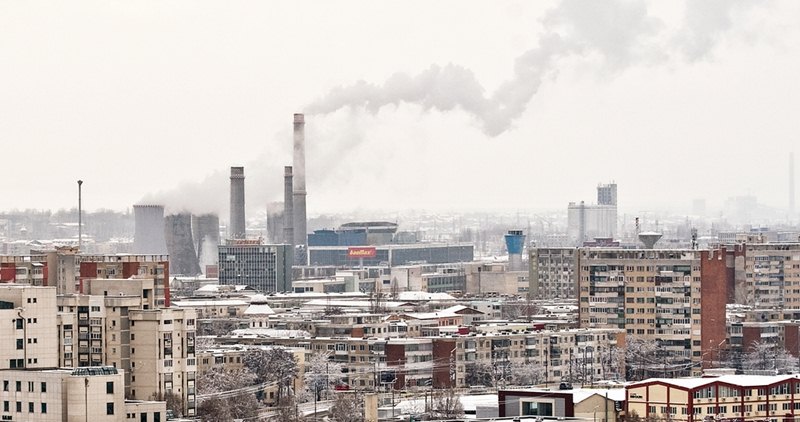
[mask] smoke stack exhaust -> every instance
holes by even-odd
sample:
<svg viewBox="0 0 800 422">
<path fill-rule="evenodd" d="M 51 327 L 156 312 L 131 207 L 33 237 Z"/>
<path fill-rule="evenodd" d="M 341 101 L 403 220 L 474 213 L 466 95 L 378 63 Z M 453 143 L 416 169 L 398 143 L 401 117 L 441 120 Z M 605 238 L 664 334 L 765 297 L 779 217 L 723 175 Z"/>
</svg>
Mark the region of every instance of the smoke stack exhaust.
<svg viewBox="0 0 800 422">
<path fill-rule="evenodd" d="M 293 159 L 293 222 L 292 226 L 294 234 L 294 240 L 293 244 L 297 246 L 301 245 L 305 246 L 307 242 L 306 217 L 307 219 L 306 208 L 305 159 L 304 118 L 304 114 L 294 114 Z"/>
<path fill-rule="evenodd" d="M 293 222 L 294 216 L 293 197 L 294 193 L 293 188 L 293 170 L 292 166 L 285 166 L 284 183 L 284 214 L 283 243 L 293 245 L 294 243 L 294 233 Z"/>
<path fill-rule="evenodd" d="M 246 230 L 245 224 L 245 202 L 244 179 L 244 167 L 231 167 L 230 180 L 230 211 L 229 228 L 228 232 L 231 239 L 244 239 Z"/>
</svg>

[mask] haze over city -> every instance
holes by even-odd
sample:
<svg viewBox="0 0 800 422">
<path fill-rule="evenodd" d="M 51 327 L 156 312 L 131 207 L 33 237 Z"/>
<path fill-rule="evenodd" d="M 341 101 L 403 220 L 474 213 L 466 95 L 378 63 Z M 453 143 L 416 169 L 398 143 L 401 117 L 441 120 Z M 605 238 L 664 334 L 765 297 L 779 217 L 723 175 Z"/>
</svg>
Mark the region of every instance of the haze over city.
<svg viewBox="0 0 800 422">
<path fill-rule="evenodd" d="M 5 2 L 0 5 L 0 57 L 12 58 L 0 67 L 0 129 L 7 182 L 0 209 L 55 209 L 76 207 L 75 180 L 84 179 L 84 209 L 126 209 L 138 202 L 160 202 L 170 208 L 227 213 L 228 166 L 245 165 L 249 211 L 281 198 L 282 166 L 291 164 L 291 115 L 305 111 L 307 124 L 309 214 L 364 209 L 387 210 L 409 209 L 562 209 L 568 201 L 591 200 L 596 182 L 616 180 L 620 187 L 620 208 L 689 210 L 692 198 L 707 198 L 709 209 L 718 209 L 729 196 L 752 195 L 771 208 L 787 209 L 788 154 L 799 139 L 795 113 L 800 105 L 800 26 L 795 2 L 529 2 L 277 3 L 176 1 L 172 2 Z"/>
</svg>

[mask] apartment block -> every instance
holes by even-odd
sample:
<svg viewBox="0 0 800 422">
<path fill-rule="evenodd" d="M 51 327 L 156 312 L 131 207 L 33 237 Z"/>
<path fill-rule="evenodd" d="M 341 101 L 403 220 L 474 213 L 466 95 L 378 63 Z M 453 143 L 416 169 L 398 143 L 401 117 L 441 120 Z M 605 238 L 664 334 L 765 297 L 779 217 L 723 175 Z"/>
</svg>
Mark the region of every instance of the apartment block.
<svg viewBox="0 0 800 422">
<path fill-rule="evenodd" d="M 56 287 L 40 287 L 11 284 L 0 285 L 0 320 L 4 321 L 0 326 L 0 335 L 7 340 L 0 342 L 0 369 L 32 369 L 53 368 L 58 365 L 58 334 L 56 326 Z"/>
<path fill-rule="evenodd" d="M 793 308 L 800 307 L 800 243 L 748 243 L 734 246 L 735 254 L 735 281 L 736 303 L 755 306 L 768 307 L 782 307 Z"/>
<path fill-rule="evenodd" d="M 119 422 L 132 420 L 154 422 L 166 421 L 166 410 L 164 402 L 139 401 L 125 401 L 123 391 L 123 373 L 112 367 L 94 367 L 92 368 L 58 369 L 36 371 L 24 370 L 8 370 L 0 371 L 2 382 L 0 418 L 5 421 L 62 422 L 104 421 L 109 422 Z"/>
<path fill-rule="evenodd" d="M 166 394 L 175 394 L 184 398 L 186 415 L 194 416 L 196 407 L 195 376 L 196 372 L 195 341 L 196 314 L 192 309 L 131 310 L 128 315 L 130 326 L 130 363 L 131 369 L 130 396 L 135 399 L 148 399 Z"/>
<path fill-rule="evenodd" d="M 576 299 L 578 286 L 577 276 L 578 272 L 578 248 L 531 248 L 529 252 L 529 268 L 530 272 L 529 281 L 530 299 L 541 300 L 566 299 Z"/>
<path fill-rule="evenodd" d="M 37 286 L 56 286 L 58 294 L 70 294 L 84 292 L 83 287 L 84 281 L 90 279 L 112 279 L 125 280 L 139 278 L 149 278 L 154 280 L 154 306 L 170 306 L 169 275 L 168 255 L 78 255 L 75 247 L 63 247 L 52 251 L 20 256 L 0 256 L 0 282 L 7 282 Z"/>
<path fill-rule="evenodd" d="M 623 328 L 627 336 L 636 336 L 658 342 L 662 353 L 669 353 L 674 362 L 681 361 L 694 364 L 701 362 L 708 365 L 709 353 L 726 340 L 725 317 L 725 306 L 728 296 L 729 279 L 732 263 L 725 249 L 709 251 L 685 250 L 636 250 L 581 248 L 578 252 L 579 308 L 580 326 L 584 328 Z M 698 372 L 700 367 L 688 364 L 681 367 Z"/>
</svg>

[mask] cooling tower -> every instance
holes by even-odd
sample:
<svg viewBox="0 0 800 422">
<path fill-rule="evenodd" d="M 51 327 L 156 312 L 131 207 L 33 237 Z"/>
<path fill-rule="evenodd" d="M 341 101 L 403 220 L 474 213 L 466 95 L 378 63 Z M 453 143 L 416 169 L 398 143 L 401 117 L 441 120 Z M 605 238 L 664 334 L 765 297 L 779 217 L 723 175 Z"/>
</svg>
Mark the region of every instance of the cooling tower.
<svg viewBox="0 0 800 422">
<path fill-rule="evenodd" d="M 306 206 L 305 163 L 304 114 L 294 114 L 293 161 L 293 222 L 294 242 L 291 243 L 297 246 L 307 244 L 307 220 Z"/>
<path fill-rule="evenodd" d="M 192 217 L 192 233 L 200 269 L 204 273 L 207 266 L 217 264 L 218 257 L 219 233 L 219 217 L 215 214 L 205 214 Z"/>
<path fill-rule="evenodd" d="M 133 251 L 134 254 L 166 254 L 167 250 L 165 238 L 164 207 L 161 205 L 134 205 L 135 229 Z"/>
<path fill-rule="evenodd" d="M 283 232 L 283 238 L 282 243 L 293 245 L 295 240 L 294 235 L 293 218 L 294 218 L 293 195 L 294 195 L 293 188 L 293 169 L 290 165 L 285 167 L 284 182 L 284 208 L 283 213 L 284 217 Z"/>
<path fill-rule="evenodd" d="M 200 269 L 192 235 L 192 218 L 190 214 L 186 213 L 168 215 L 165 219 L 165 236 L 169 257 L 170 273 L 190 276 L 194 276 L 200 274 Z"/>
<path fill-rule="evenodd" d="M 245 214 L 245 201 L 244 178 L 244 167 L 231 167 L 230 180 L 230 218 L 228 228 L 228 234 L 230 239 L 244 239 L 246 231 Z"/>
<path fill-rule="evenodd" d="M 523 271 L 522 260 L 522 254 L 526 237 L 521 230 L 509 230 L 505 237 L 505 241 L 509 256 L 509 271 Z"/>
</svg>

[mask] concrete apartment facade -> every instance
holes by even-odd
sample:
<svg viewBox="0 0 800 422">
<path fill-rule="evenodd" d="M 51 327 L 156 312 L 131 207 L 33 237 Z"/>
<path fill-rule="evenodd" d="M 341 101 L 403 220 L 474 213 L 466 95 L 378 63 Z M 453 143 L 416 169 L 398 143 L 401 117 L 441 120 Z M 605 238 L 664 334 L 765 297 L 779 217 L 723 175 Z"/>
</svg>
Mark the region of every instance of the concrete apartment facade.
<svg viewBox="0 0 800 422">
<path fill-rule="evenodd" d="M 529 252 L 529 290 L 531 299 L 540 300 L 567 299 L 576 299 L 578 288 L 577 276 L 578 262 L 578 248 L 531 248 Z"/>
<path fill-rule="evenodd" d="M 0 418 L 5 421 L 60 422 L 81 422 L 90 421 L 119 422 L 131 420 L 153 422 L 166 422 L 166 408 L 164 402 L 137 401 L 126 401 L 124 397 L 124 377 L 122 372 L 112 367 L 93 367 L 91 368 L 57 369 L 36 371 L 24 370 L 8 370 L 0 371 L 2 382 Z"/>
<path fill-rule="evenodd" d="M 710 352 L 726 341 L 725 306 L 727 300 L 730 263 L 725 249 L 709 251 L 683 250 L 637 250 L 582 248 L 578 250 L 579 318 L 581 328 L 619 328 L 625 330 L 626 336 L 637 336 L 644 339 L 657 341 L 663 350 L 694 365 L 686 366 L 696 373 L 700 372 L 700 363 L 709 364 Z"/>
</svg>

